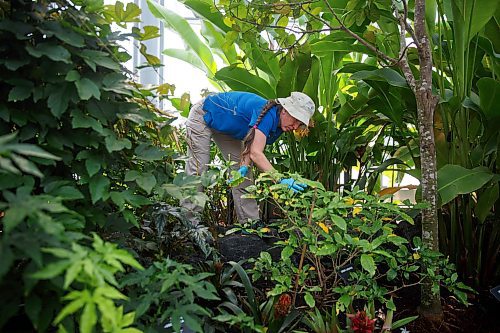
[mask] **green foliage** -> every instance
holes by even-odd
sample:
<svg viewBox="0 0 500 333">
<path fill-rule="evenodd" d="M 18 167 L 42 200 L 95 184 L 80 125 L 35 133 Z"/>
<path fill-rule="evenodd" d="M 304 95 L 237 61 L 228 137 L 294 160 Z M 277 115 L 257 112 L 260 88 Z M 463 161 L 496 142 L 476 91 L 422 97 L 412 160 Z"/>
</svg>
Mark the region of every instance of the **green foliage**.
<svg viewBox="0 0 500 333">
<path fill-rule="evenodd" d="M 184 320 L 186 326 L 196 332 L 205 333 L 204 324 L 214 313 L 203 302 L 219 300 L 214 286 L 208 279 L 213 274 L 207 273 L 192 273 L 193 268 L 189 265 L 182 264 L 169 259 L 165 259 L 160 262 L 156 262 L 147 269 L 143 271 L 127 275 L 122 281 L 122 287 L 132 288 L 130 305 L 135 311 L 139 321 L 144 328 L 159 328 L 157 323 L 171 323 L 175 332 L 179 332 L 181 327 L 181 320 Z"/>
<path fill-rule="evenodd" d="M 273 200 L 283 215 L 283 219 L 276 223 L 279 232 L 286 236 L 284 240 L 277 243 L 282 246 L 280 262 L 274 263 L 268 253 L 262 253 L 255 261 L 253 269 L 253 280 L 263 279 L 272 282 L 273 288 L 266 293 L 271 296 L 289 292 L 295 293 L 311 308 L 328 300 L 335 300 L 336 308 L 339 312 L 349 313 L 354 301 L 366 304 L 377 302 L 382 303 L 390 310 L 396 310 L 390 297 L 391 293 L 413 283 L 419 283 L 428 277 L 433 281 L 435 293 L 439 291 L 440 286 L 446 287 L 458 297 L 463 303 L 467 304 L 466 292 L 472 289 L 458 282 L 454 267 L 442 254 L 423 248 L 421 239 L 416 237 L 410 242 L 399 234 L 397 224 L 413 224 L 413 219 L 408 215 L 423 207 L 405 202 L 406 209 L 385 201 L 386 197 L 372 196 L 356 189 L 345 196 L 326 190 L 320 183 L 310 181 L 291 174 L 298 181 L 308 184 L 310 189 L 302 194 L 296 195 L 285 186 L 274 183 L 274 179 L 279 179 L 282 175 L 260 175 L 257 183 L 251 190 L 250 196 L 260 200 Z M 294 254 L 301 255 L 301 260 L 306 259 L 301 265 Z M 341 271 L 352 266 L 346 273 Z"/>
<path fill-rule="evenodd" d="M 14 0 L 0 22 L 0 206 L 2 210 L 0 225 L 0 289 L 3 300 L 0 306 L 0 329 L 11 320 L 28 317 L 34 330 L 42 332 L 56 325 L 62 331 L 71 331 L 76 322 L 82 332 L 134 332 L 134 312 L 123 312 L 122 304 L 127 297 L 118 290 L 118 280 L 126 265 L 141 268 L 130 254 L 116 244 L 101 241 L 119 233 L 128 238 L 145 217 L 152 202 L 163 199 L 162 185 L 172 179 L 174 147 L 178 146 L 169 123 L 173 120 L 164 116 L 143 96 L 153 94 L 130 82 L 122 71 L 121 62 L 131 58 L 115 43 L 123 37 L 111 30 L 111 23 L 136 22 L 140 11 L 135 5 L 118 3 L 104 7 L 100 1 L 77 1 L 78 8 L 67 2 L 22 3 Z M 93 230 L 102 236 L 94 236 L 93 248 L 87 247 L 87 236 Z M 155 35 L 154 28 L 137 33 L 144 40 Z"/>
<path fill-rule="evenodd" d="M 123 307 L 116 306 L 115 301 L 127 299 L 117 288 L 118 284 L 115 278 L 116 273 L 125 271 L 124 264 L 131 266 L 138 269 L 144 269 L 127 251 L 117 248 L 116 244 L 105 242 L 94 233 L 93 238 L 92 249 L 72 243 L 71 250 L 60 248 L 47 248 L 42 250 L 59 259 L 49 263 L 43 268 L 32 274 L 31 278 L 38 280 L 52 280 L 64 273 L 64 282 L 62 288 L 68 292 L 61 298 L 69 302 L 58 314 L 54 320 L 54 324 L 58 325 L 67 317 L 81 311 L 79 318 L 79 327 L 81 332 L 94 332 L 98 317 L 97 308 L 100 314 L 100 322 L 103 332 L 141 332 L 136 329 L 128 327 L 134 323 L 134 311 L 123 315 Z"/>
</svg>

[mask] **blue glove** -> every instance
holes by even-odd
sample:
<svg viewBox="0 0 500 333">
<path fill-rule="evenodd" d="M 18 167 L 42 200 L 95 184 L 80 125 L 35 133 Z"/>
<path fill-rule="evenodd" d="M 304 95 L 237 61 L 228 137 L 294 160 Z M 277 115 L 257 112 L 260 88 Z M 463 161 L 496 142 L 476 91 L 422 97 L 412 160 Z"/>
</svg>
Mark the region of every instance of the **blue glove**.
<svg viewBox="0 0 500 333">
<path fill-rule="evenodd" d="M 241 177 L 245 177 L 247 174 L 249 169 L 248 166 L 244 165 L 237 170 L 238 173 L 240 173 Z M 231 184 L 233 182 L 233 178 L 231 177 L 228 181 L 227 179 L 227 184 Z"/>
<path fill-rule="evenodd" d="M 287 185 L 289 189 L 290 189 L 296 193 L 298 192 L 302 192 L 307 186 L 306 184 L 300 183 L 296 183 L 296 181 L 292 178 L 281 179 L 280 184 L 282 184 Z"/>
<path fill-rule="evenodd" d="M 245 177 L 247 175 L 249 168 L 248 170 L 248 166 L 245 165 L 241 166 L 238 170 L 238 172 L 242 175 L 240 176 Z"/>
</svg>

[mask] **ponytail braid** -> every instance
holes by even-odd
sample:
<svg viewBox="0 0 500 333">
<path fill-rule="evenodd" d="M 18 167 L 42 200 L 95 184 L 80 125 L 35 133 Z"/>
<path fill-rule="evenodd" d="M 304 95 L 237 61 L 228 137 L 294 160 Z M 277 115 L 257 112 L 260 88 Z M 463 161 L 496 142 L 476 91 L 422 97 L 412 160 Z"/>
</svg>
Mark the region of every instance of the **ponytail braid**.
<svg viewBox="0 0 500 333">
<path fill-rule="evenodd" d="M 262 119 L 267 113 L 271 109 L 276 106 L 281 109 L 281 105 L 275 100 L 268 100 L 262 109 L 260 114 L 257 119 L 253 127 L 249 130 L 242 143 L 242 147 L 240 161 L 243 161 L 250 153 L 250 148 L 254 140 L 255 135 L 255 131 L 257 127 L 260 123 Z"/>
</svg>

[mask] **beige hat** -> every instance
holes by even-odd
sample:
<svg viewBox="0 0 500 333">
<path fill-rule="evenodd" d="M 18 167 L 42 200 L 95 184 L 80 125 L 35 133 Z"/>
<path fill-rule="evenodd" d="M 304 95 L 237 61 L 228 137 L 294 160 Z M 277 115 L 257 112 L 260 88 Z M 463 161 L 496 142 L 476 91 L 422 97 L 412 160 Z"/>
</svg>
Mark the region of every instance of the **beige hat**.
<svg viewBox="0 0 500 333">
<path fill-rule="evenodd" d="M 277 98 L 278 102 L 287 110 L 290 115 L 303 123 L 307 126 L 309 125 L 309 121 L 314 113 L 315 109 L 315 105 L 312 99 L 307 95 L 301 92 L 292 92 L 290 97 L 282 98 Z"/>
</svg>

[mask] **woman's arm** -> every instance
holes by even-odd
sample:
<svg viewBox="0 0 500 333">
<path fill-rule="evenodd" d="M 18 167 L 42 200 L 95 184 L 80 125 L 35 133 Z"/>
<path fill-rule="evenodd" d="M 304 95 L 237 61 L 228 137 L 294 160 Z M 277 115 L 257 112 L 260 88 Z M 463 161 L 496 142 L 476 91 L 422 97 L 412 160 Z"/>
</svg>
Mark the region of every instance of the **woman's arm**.
<svg viewBox="0 0 500 333">
<path fill-rule="evenodd" d="M 246 159 L 242 161 L 242 165 L 249 165 L 251 160 L 260 170 L 264 172 L 268 172 L 274 170 L 273 166 L 271 164 L 265 155 L 264 151 L 266 144 L 267 139 L 264 133 L 258 129 L 255 129 L 255 134 L 254 139 L 250 147 L 250 153 Z"/>
</svg>

